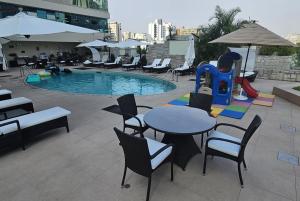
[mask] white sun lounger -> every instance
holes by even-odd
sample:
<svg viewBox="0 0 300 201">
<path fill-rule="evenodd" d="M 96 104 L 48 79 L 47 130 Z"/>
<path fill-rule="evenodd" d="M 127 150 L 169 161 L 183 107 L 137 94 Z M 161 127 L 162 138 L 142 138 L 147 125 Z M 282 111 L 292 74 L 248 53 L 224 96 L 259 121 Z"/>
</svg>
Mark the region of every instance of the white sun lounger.
<svg viewBox="0 0 300 201">
<path fill-rule="evenodd" d="M 0 101 L 0 112 L 4 113 L 11 110 L 18 109 L 22 109 L 30 112 L 34 112 L 34 110 L 32 100 L 29 99 L 24 97 L 20 97 L 16 98 L 10 99 Z"/>
<path fill-rule="evenodd" d="M 29 114 L 14 118 L 8 120 L 0 121 L 0 142 L 3 138 L 1 137 L 15 139 L 11 136 L 19 135 L 21 137 L 21 141 L 23 149 L 25 148 L 26 139 L 35 135 L 41 134 L 50 130 L 63 127 L 66 127 L 68 133 L 69 131 L 68 121 L 67 117 L 72 113 L 64 108 L 59 107 L 55 107 L 49 109 Z"/>
<path fill-rule="evenodd" d="M 136 68 L 140 60 L 140 56 L 136 56 L 136 58 L 135 56 L 131 64 L 123 64 L 122 67 L 127 69 L 132 68 Z"/>
<path fill-rule="evenodd" d="M 2 89 L 1 91 L 0 89 L 0 102 L 2 100 L 11 99 L 11 96 L 12 92 L 11 91 L 6 89 Z"/>
<path fill-rule="evenodd" d="M 159 72 L 165 71 L 169 69 L 170 68 L 170 64 L 171 60 L 170 58 L 165 58 L 167 59 L 164 59 L 161 65 L 153 67 L 153 70 Z"/>
<path fill-rule="evenodd" d="M 144 66 L 143 65 L 143 70 L 150 70 L 154 67 L 159 65 L 161 61 L 161 59 L 154 59 L 152 64 Z"/>
<path fill-rule="evenodd" d="M 120 56 L 116 58 L 114 62 L 110 63 L 104 63 L 104 66 L 110 68 L 110 67 L 114 67 L 118 66 L 121 61 L 121 57 Z"/>
</svg>

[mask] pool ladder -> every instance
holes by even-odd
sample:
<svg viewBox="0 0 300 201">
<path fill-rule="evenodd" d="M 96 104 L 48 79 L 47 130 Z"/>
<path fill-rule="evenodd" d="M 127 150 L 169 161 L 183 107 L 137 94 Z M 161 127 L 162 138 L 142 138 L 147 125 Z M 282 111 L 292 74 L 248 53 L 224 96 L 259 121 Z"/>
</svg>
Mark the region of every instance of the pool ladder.
<svg viewBox="0 0 300 201">
<path fill-rule="evenodd" d="M 32 67 L 31 66 L 23 65 L 25 66 L 21 66 L 20 69 L 20 76 L 23 77 L 24 77 L 30 74 L 33 74 Z"/>
</svg>

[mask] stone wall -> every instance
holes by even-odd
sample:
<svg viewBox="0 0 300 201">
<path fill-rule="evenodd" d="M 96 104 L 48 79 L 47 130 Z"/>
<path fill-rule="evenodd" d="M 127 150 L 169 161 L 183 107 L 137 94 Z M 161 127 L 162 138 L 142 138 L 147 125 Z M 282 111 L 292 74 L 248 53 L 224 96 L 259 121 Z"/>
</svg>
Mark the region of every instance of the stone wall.
<svg viewBox="0 0 300 201">
<path fill-rule="evenodd" d="M 171 58 L 171 67 L 174 68 L 175 68 L 183 64 L 185 60 L 184 55 L 169 55 L 169 42 L 167 41 L 163 44 L 155 44 L 148 47 L 147 58 L 148 64 L 150 64 L 152 63 L 154 59 L 159 58 L 163 60 L 165 58 Z"/>
<path fill-rule="evenodd" d="M 295 81 L 299 82 L 300 80 L 300 71 L 298 70 L 292 70 L 291 68 L 292 60 L 292 56 L 264 56 L 258 55 L 256 58 L 256 64 L 255 68 L 258 72 L 258 77 L 264 79 L 280 80 L 289 81 Z"/>
<path fill-rule="evenodd" d="M 258 55 L 256 58 L 256 70 L 260 71 L 264 70 L 283 71 L 290 70 L 292 61 L 292 56 L 264 56 Z"/>
</svg>

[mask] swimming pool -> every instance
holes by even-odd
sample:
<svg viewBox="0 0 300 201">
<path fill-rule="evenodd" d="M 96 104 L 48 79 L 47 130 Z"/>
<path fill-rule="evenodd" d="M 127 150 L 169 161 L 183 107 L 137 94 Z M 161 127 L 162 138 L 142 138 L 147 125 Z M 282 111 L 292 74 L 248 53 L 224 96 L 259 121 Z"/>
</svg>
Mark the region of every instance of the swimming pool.
<svg viewBox="0 0 300 201">
<path fill-rule="evenodd" d="M 57 76 L 52 76 L 47 79 L 42 79 L 41 81 L 28 83 L 33 86 L 50 90 L 60 91 L 73 93 L 88 94 L 111 95 L 122 95 L 130 93 L 134 93 L 136 95 L 149 95 L 160 94 L 174 89 L 177 87 L 173 83 L 160 79 L 154 78 L 147 76 L 134 74 L 130 73 L 116 72 L 90 72 L 74 71 L 70 74 L 62 73 Z"/>
</svg>

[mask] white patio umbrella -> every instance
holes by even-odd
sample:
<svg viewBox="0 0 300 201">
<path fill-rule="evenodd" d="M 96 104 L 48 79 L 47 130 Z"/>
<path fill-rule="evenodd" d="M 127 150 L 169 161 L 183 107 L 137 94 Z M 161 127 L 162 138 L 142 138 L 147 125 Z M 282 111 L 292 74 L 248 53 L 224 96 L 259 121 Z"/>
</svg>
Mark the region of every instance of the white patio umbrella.
<svg viewBox="0 0 300 201">
<path fill-rule="evenodd" d="M 28 15 L 23 12 L 19 12 L 18 14 L 4 18 L 0 20 L 0 37 L 7 37 L 15 35 L 22 35 L 26 36 L 35 35 L 39 35 L 59 33 L 67 32 L 82 33 L 96 33 L 99 31 L 95 30 L 89 29 L 63 23 L 49 20 L 40 18 L 33 16 Z"/>
<path fill-rule="evenodd" d="M 189 38 L 189 45 L 185 56 L 185 60 L 189 66 L 192 66 L 193 63 L 195 58 L 195 51 L 194 42 L 194 38 L 195 37 L 191 36 Z"/>
<path fill-rule="evenodd" d="M 78 47 L 98 47 L 109 46 L 110 44 L 110 43 L 102 41 L 103 40 L 97 40 L 89 42 L 85 43 L 82 43 L 77 46 Z"/>
</svg>

